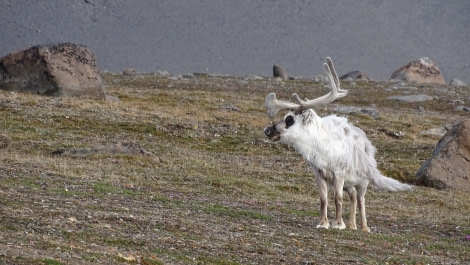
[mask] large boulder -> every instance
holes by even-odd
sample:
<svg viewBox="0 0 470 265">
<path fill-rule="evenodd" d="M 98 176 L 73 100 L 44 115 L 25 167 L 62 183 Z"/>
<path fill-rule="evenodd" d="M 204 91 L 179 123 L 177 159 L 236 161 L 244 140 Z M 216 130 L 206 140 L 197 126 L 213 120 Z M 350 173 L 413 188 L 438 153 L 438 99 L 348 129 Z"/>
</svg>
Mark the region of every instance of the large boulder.
<svg viewBox="0 0 470 265">
<path fill-rule="evenodd" d="M 446 84 L 441 72 L 435 63 L 426 57 L 423 57 L 418 60 L 413 61 L 403 66 L 397 70 L 392 73 L 391 79 L 395 79 L 402 80 L 408 82 L 423 84 L 424 83 L 429 83 L 440 84 L 445 85 Z"/>
<path fill-rule="evenodd" d="M 439 189 L 451 189 L 465 191 L 470 191 L 470 118 L 462 122 L 455 125 L 444 135 L 439 142 L 431 157 L 420 168 L 417 173 L 417 184 L 432 187 Z"/>
<path fill-rule="evenodd" d="M 0 89 L 3 90 L 27 92 L 43 95 L 61 97 L 59 96 L 72 97 L 86 97 L 98 99 L 106 99 L 104 84 L 96 63 L 95 57 L 92 51 L 85 46 L 67 43 L 42 46 L 36 46 L 10 54 L 0 59 Z"/>
</svg>

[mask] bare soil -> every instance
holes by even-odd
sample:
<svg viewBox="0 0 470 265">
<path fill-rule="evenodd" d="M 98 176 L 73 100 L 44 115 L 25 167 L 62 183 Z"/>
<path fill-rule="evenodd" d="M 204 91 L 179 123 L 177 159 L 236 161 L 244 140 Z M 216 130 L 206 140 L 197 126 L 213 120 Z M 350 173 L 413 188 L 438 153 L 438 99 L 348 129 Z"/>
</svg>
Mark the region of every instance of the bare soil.
<svg viewBox="0 0 470 265">
<path fill-rule="evenodd" d="M 197 75 L 177 78 L 147 74 L 128 79 L 114 74 L 105 74 L 108 94 L 119 98 L 119 103 L 72 98 L 54 98 L 0 91 L 0 264 L 359 264 L 470 264 L 470 193 L 417 187 L 411 191 L 394 193 L 370 189 L 366 196 L 367 214 L 372 233 L 350 230 L 319 230 L 314 228 L 318 220 L 319 198 L 313 175 L 304 161 L 289 147 L 267 142 L 262 129 L 271 122 L 262 106 L 266 93 L 276 92 L 279 98 L 288 99 L 293 92 L 312 98 L 328 92 L 321 83 L 308 80 L 290 80 L 282 83 L 271 79 L 252 80 L 244 78 Z M 420 133 L 468 118 L 468 112 L 454 111 L 455 106 L 470 101 L 470 87 L 431 86 L 392 89 L 389 82 L 343 82 L 342 87 L 350 90 L 349 96 L 317 111 L 322 115 L 332 114 L 336 105 L 374 107 L 381 114 L 376 120 L 365 114 L 348 114 L 349 121 L 363 129 L 378 150 L 377 160 L 382 173 L 412 184 L 416 171 L 431 154 L 440 137 Z M 139 152 L 110 149 L 105 152 L 91 152 L 76 156 L 64 155 L 64 150 L 87 150 L 97 146 L 117 146 L 122 143 L 145 151 Z M 426 94 L 436 98 L 431 101 L 413 103 L 385 100 L 389 95 Z M 329 215 L 333 217 L 334 211 L 330 206 Z"/>
</svg>

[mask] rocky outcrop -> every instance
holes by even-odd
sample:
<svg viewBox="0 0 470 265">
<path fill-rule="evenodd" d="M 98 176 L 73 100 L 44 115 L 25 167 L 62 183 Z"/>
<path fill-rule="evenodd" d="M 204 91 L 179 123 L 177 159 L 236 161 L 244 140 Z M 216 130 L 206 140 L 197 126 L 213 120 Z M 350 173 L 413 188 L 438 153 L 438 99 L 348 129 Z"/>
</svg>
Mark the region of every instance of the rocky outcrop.
<svg viewBox="0 0 470 265">
<path fill-rule="evenodd" d="M 67 43 L 42 46 L 36 46 L 10 54 L 0 59 L 0 90 L 27 92 L 43 95 L 59 97 L 61 96 L 70 97 L 86 97 L 98 99 L 105 99 L 106 97 L 103 82 L 93 52 L 86 47 L 79 45 Z"/>
<path fill-rule="evenodd" d="M 443 77 L 441 72 L 435 63 L 426 57 L 423 57 L 418 60 L 413 61 L 403 66 L 397 70 L 392 73 L 391 79 L 396 79 L 405 81 L 410 82 L 422 84 L 429 83 L 440 84 L 445 85 L 446 83 Z"/>
<path fill-rule="evenodd" d="M 442 189 L 450 189 L 466 191 L 470 191 L 470 119 L 466 120 L 453 126 L 441 139 L 438 144 L 432 155 L 421 167 L 417 173 L 417 184 Z"/>
</svg>

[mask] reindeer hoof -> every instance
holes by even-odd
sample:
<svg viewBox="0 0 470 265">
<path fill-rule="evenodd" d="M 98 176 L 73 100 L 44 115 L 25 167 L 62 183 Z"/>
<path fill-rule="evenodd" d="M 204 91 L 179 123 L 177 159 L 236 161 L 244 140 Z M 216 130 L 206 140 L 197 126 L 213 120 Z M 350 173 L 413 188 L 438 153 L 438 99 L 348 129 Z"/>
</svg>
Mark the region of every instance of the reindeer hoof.
<svg viewBox="0 0 470 265">
<path fill-rule="evenodd" d="M 367 227 L 362 227 L 362 231 L 365 232 L 366 232 L 370 233 L 371 231 L 371 229 L 370 228 L 366 226 Z"/>
<path fill-rule="evenodd" d="M 333 229 L 337 229 L 342 230 L 346 228 L 346 225 L 343 223 L 337 224 L 333 223 L 332 227 Z"/>
<path fill-rule="evenodd" d="M 318 229 L 329 229 L 329 227 L 330 229 L 329 224 L 319 224 L 315 227 Z"/>
</svg>

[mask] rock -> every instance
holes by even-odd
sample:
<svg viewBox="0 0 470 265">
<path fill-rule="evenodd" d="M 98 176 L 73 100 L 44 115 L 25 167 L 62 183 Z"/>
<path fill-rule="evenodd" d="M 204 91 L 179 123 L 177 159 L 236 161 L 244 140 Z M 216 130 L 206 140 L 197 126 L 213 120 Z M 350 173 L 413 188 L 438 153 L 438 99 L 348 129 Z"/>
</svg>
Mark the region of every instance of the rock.
<svg viewBox="0 0 470 265">
<path fill-rule="evenodd" d="M 43 95 L 59 97 L 61 96 L 70 97 L 86 97 L 98 99 L 105 99 L 106 96 L 103 82 L 93 52 L 89 49 L 83 46 L 69 43 L 64 43 L 45 46 L 36 46 L 10 54 L 0 59 L 0 90 L 27 92 Z"/>
<path fill-rule="evenodd" d="M 136 76 L 137 72 L 135 68 L 129 68 L 125 69 L 122 73 L 123 76 L 133 77 Z"/>
<path fill-rule="evenodd" d="M 364 72 L 358 71 L 351 71 L 346 74 L 341 76 L 340 79 L 341 80 L 368 80 L 368 78 Z"/>
<path fill-rule="evenodd" d="M 456 78 L 453 78 L 449 84 L 449 85 L 456 86 L 466 86 L 467 84 L 460 80 Z"/>
<path fill-rule="evenodd" d="M 168 77 L 172 75 L 167 71 L 166 71 L 159 70 L 155 72 L 155 75 L 160 76 Z"/>
<path fill-rule="evenodd" d="M 427 57 L 423 57 L 418 60 L 413 61 L 403 66 L 397 70 L 392 73 L 391 79 L 403 80 L 407 82 L 412 82 L 421 84 L 426 83 L 432 83 L 444 85 L 446 84 L 441 72 L 437 66 Z"/>
<path fill-rule="evenodd" d="M 440 127 L 438 128 L 432 128 L 421 132 L 422 135 L 431 135 L 444 136 L 447 132 L 447 131 L 446 127 Z"/>
<path fill-rule="evenodd" d="M 114 96 L 108 95 L 106 95 L 106 101 L 112 103 L 120 103 L 120 102 L 119 98 Z"/>
<path fill-rule="evenodd" d="M 247 80 L 263 80 L 264 78 L 258 75 L 251 75 L 245 78 Z"/>
<path fill-rule="evenodd" d="M 430 100 L 433 100 L 433 97 L 423 94 L 419 94 L 417 95 L 399 96 L 392 96 L 385 98 L 388 100 L 395 100 L 412 103 L 413 102 L 418 102 Z"/>
<path fill-rule="evenodd" d="M 440 189 L 451 189 L 465 191 L 470 191 L 470 118 L 453 126 L 440 140 L 432 155 L 421 167 L 418 171 L 416 176 L 417 184 Z"/>
<path fill-rule="evenodd" d="M 114 144 L 108 144 L 95 146 L 88 148 L 75 149 L 63 150 L 57 150 L 52 153 L 54 155 L 58 155 L 72 157 L 84 157 L 95 154 L 110 155 L 148 155 L 151 153 L 141 148 L 138 144 L 132 143 L 116 143 Z"/>
<path fill-rule="evenodd" d="M 320 74 L 314 76 L 314 81 L 317 82 L 324 82 L 322 83 L 328 82 L 328 78 L 324 75 Z"/>
<path fill-rule="evenodd" d="M 392 82 L 392 84 L 384 90 L 388 91 L 401 90 L 410 91 L 414 91 L 418 90 L 418 88 L 413 86 L 409 86 L 406 82 L 399 80 L 395 80 L 399 82 Z"/>
<path fill-rule="evenodd" d="M 459 105 L 460 106 L 456 106 L 454 109 L 454 111 L 461 111 L 470 112 L 470 107 Z"/>
<path fill-rule="evenodd" d="M 0 149 L 2 149 L 6 148 L 10 145 L 11 139 L 7 136 L 3 134 L 0 134 Z"/>
<path fill-rule="evenodd" d="M 283 80 L 287 80 L 288 78 L 288 76 L 284 69 L 277 65 L 274 65 L 273 68 L 273 77 L 276 78 L 281 78 Z"/>
<path fill-rule="evenodd" d="M 230 104 L 228 105 L 222 106 L 219 108 L 224 109 L 230 111 L 240 112 L 240 109 L 236 106 L 232 104 Z"/>
<path fill-rule="evenodd" d="M 360 114 L 364 114 L 368 115 L 374 119 L 376 119 L 380 116 L 379 111 L 373 108 L 365 107 L 345 106 L 338 106 L 334 108 L 334 111 L 340 113 L 345 114 L 356 113 Z"/>
</svg>

